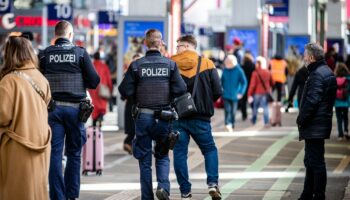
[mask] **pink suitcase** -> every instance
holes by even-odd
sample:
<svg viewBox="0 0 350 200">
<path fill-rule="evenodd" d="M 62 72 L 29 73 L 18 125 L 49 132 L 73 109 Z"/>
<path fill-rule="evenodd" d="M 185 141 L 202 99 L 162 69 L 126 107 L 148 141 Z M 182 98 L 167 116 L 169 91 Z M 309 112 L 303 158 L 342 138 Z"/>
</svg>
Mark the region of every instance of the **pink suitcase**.
<svg viewBox="0 0 350 200">
<path fill-rule="evenodd" d="M 282 125 L 281 122 L 282 115 L 281 112 L 281 107 L 280 103 L 277 102 L 273 102 L 271 108 L 271 115 L 270 120 L 271 126 L 275 126 L 277 125 L 281 126 Z"/>
<path fill-rule="evenodd" d="M 102 175 L 102 172 L 104 164 L 104 150 L 103 135 L 100 129 L 96 127 L 88 127 L 86 131 L 86 136 L 87 138 L 86 143 L 83 148 L 83 165 L 82 163 L 83 169 L 82 174 L 84 175 L 88 175 L 88 172 L 96 172 L 97 175 Z"/>
</svg>

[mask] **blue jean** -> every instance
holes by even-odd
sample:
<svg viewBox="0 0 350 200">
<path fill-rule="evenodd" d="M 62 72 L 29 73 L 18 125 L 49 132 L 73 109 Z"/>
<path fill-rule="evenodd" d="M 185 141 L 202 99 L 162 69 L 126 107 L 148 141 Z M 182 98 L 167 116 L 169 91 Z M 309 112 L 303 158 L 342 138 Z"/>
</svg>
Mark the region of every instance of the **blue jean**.
<svg viewBox="0 0 350 200">
<path fill-rule="evenodd" d="M 255 94 L 253 97 L 254 101 L 253 102 L 253 108 L 252 119 L 252 123 L 255 124 L 257 120 L 258 108 L 261 107 L 263 108 L 264 124 L 268 124 L 269 122 L 269 115 L 268 104 L 266 95 Z"/>
<path fill-rule="evenodd" d="M 165 155 L 161 153 L 162 149 L 167 147 L 163 146 L 165 142 L 168 138 L 170 131 L 170 126 L 169 122 L 157 119 L 151 114 L 140 113 L 135 120 L 135 133 L 136 137 L 133 141 L 133 155 L 139 162 L 140 173 L 141 189 L 142 194 L 141 197 L 142 200 L 153 200 L 154 198 L 152 182 L 152 140 L 156 141 L 155 151 L 154 155 L 156 160 L 156 173 L 158 185 L 158 188 L 162 188 L 170 194 L 170 183 L 169 178 L 170 162 L 168 154 Z"/>
<path fill-rule="evenodd" d="M 235 115 L 237 110 L 238 102 L 232 100 L 226 99 L 224 99 L 224 103 L 225 117 L 225 125 L 232 125 L 233 128 L 235 124 Z"/>
<path fill-rule="evenodd" d="M 80 189 L 80 178 L 81 156 L 81 150 L 86 141 L 86 133 L 84 123 L 80 122 L 78 117 L 79 109 L 67 106 L 56 106 L 55 110 L 49 113 L 49 124 L 52 130 L 51 153 L 49 173 L 49 180 L 50 198 L 53 200 L 63 200 L 67 198 L 78 198 Z M 67 163 L 63 178 L 62 167 L 62 159 L 63 149 L 64 145 L 67 158 Z"/>
<path fill-rule="evenodd" d="M 180 131 L 180 136 L 174 148 L 174 167 L 178 183 L 180 186 L 180 190 L 182 194 L 186 194 L 191 192 L 191 184 L 189 180 L 188 167 L 187 163 L 188 153 L 188 147 L 190 140 L 190 135 L 199 147 L 201 151 L 204 156 L 205 162 L 205 168 L 207 176 L 207 185 L 218 185 L 218 152 L 212 135 L 210 122 L 202 120 L 179 120 L 174 122 L 174 130 Z"/>
</svg>

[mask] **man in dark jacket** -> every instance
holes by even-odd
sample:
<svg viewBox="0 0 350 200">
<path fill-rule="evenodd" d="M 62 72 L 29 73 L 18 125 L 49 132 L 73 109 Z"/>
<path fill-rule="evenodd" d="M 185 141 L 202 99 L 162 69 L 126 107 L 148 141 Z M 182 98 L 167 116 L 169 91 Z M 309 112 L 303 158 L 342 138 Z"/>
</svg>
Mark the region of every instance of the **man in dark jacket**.
<svg viewBox="0 0 350 200">
<path fill-rule="evenodd" d="M 325 150 L 324 145 L 324 139 L 329 139 L 332 127 L 332 118 L 337 86 L 335 76 L 324 60 L 324 53 L 322 47 L 314 43 L 305 44 L 304 61 L 309 73 L 309 76 L 305 84 L 301 101 L 300 110 L 297 120 L 300 140 L 305 140 L 305 151 L 304 164 L 306 168 L 306 175 L 304 183 L 304 189 L 299 200 L 324 200 L 327 178 L 326 167 L 324 157 Z"/>
<path fill-rule="evenodd" d="M 210 196 L 211 195 L 213 200 L 218 200 L 222 198 L 218 186 L 218 153 L 212 134 L 210 120 L 214 113 L 213 103 L 222 95 L 222 90 L 219 77 L 214 64 L 211 60 L 205 58 L 201 58 L 200 71 L 198 77 L 198 82 L 193 99 L 198 112 L 184 119 L 180 119 L 174 123 L 174 129 L 179 131 L 181 133 L 179 139 L 176 144 L 174 150 L 174 168 L 180 188 L 182 199 L 191 199 L 191 184 L 189 180 L 187 164 L 188 147 L 191 136 L 198 145 L 204 157 L 206 165 L 207 183 Z M 194 37 L 190 35 L 187 35 L 179 38 L 177 42 L 177 54 L 171 58 L 177 63 L 180 72 L 187 85 L 188 92 L 192 93 L 194 85 L 199 58 L 199 56 L 195 50 L 197 43 Z"/>
</svg>

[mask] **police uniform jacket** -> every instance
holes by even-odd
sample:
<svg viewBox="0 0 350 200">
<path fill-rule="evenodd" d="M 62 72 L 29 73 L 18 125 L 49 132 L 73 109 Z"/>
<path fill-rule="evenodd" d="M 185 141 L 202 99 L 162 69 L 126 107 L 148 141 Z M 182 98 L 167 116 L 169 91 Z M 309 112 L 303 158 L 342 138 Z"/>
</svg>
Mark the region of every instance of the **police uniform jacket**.
<svg viewBox="0 0 350 200">
<path fill-rule="evenodd" d="M 158 110 L 169 106 L 172 99 L 185 93 L 187 89 L 186 85 L 179 72 L 176 63 L 167 58 L 161 56 L 160 52 L 156 50 L 149 50 L 144 57 L 137 60 L 131 63 L 118 89 L 120 93 L 123 97 L 136 99 L 136 104 L 138 107 Z"/>
<path fill-rule="evenodd" d="M 40 64 L 40 69 L 44 75 L 49 81 L 53 99 L 57 101 L 72 102 L 79 102 L 86 98 L 86 88 L 94 89 L 98 86 L 100 79 L 92 63 L 88 54 L 84 48 L 76 46 L 67 39 L 63 38 L 58 38 L 55 42 L 55 44 L 47 48 L 39 54 Z"/>
</svg>

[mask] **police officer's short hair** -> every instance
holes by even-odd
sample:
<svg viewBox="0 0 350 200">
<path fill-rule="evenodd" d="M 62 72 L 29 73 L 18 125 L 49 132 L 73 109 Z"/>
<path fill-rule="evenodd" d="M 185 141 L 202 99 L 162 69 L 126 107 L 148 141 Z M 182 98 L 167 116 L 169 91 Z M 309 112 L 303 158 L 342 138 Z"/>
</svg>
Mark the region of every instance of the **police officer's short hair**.
<svg viewBox="0 0 350 200">
<path fill-rule="evenodd" d="M 186 42 L 191 44 L 196 48 L 197 46 L 197 42 L 194 36 L 192 35 L 183 35 L 185 36 L 181 36 L 177 41 L 178 42 Z"/>
<path fill-rule="evenodd" d="M 71 28 L 72 31 L 73 29 L 73 27 L 71 23 L 67 21 L 63 20 L 59 22 L 58 22 L 55 27 L 55 35 L 60 37 L 65 36 L 67 35 Z"/>
<path fill-rule="evenodd" d="M 162 34 L 159 30 L 155 29 L 149 29 L 148 31 L 147 29 L 145 40 L 146 44 L 148 48 L 154 47 L 155 48 L 159 48 L 162 44 Z"/>
<path fill-rule="evenodd" d="M 306 44 L 304 48 L 308 55 L 313 56 L 315 60 L 320 60 L 324 59 L 324 50 L 319 44 L 315 43 L 309 43 L 307 44 Z"/>
</svg>

